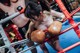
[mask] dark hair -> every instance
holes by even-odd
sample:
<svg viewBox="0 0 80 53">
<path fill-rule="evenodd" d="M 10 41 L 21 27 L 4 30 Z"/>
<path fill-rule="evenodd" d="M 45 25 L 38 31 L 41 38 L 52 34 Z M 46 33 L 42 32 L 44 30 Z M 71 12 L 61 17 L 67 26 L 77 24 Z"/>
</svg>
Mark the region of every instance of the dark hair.
<svg viewBox="0 0 80 53">
<path fill-rule="evenodd" d="M 40 12 L 41 10 L 42 12 L 42 8 L 41 5 L 37 2 L 29 1 L 26 8 L 25 13 L 25 15 L 29 18 L 34 19 L 33 15 L 34 16 L 39 16 Z"/>
<path fill-rule="evenodd" d="M 50 11 L 50 6 L 48 4 L 50 3 L 46 3 L 49 1 L 45 0 L 39 0 L 40 3 L 44 12 L 44 10 L 49 11 Z"/>
</svg>

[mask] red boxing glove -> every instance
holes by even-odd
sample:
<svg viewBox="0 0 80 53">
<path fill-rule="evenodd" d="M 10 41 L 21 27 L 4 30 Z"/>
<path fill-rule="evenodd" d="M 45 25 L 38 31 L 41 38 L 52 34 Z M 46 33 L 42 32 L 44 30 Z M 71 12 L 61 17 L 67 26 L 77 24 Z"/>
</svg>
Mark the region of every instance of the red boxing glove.
<svg viewBox="0 0 80 53">
<path fill-rule="evenodd" d="M 45 32 L 44 32 L 41 30 L 36 30 L 32 32 L 31 35 L 31 40 L 38 43 L 42 43 L 45 39 Z"/>
<path fill-rule="evenodd" d="M 54 21 L 53 24 L 52 23 L 48 29 L 48 32 L 54 35 L 59 35 L 60 32 L 62 27 L 62 23 L 58 21 Z"/>
</svg>

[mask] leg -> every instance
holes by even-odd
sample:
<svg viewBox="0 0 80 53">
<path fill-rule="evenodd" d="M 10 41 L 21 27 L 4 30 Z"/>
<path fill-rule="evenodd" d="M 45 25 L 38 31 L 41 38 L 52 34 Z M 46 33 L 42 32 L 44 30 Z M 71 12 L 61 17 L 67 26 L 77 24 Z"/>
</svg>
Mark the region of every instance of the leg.
<svg viewBox="0 0 80 53">
<path fill-rule="evenodd" d="M 40 46 L 44 53 L 49 53 L 49 52 L 46 46 L 44 45 L 46 44 L 44 44 L 40 45 Z"/>
<path fill-rule="evenodd" d="M 52 43 L 55 50 L 59 51 L 63 50 L 62 49 L 59 43 L 59 40 L 56 40 L 55 43 Z"/>
<path fill-rule="evenodd" d="M 52 39 L 52 40 L 48 42 L 56 51 L 61 51 L 62 49 L 59 43 L 58 37 L 55 37 L 55 39 Z"/>
<path fill-rule="evenodd" d="M 24 40 L 25 38 L 25 34 L 22 29 L 23 28 L 19 28 L 18 30 L 21 35 Z"/>
<path fill-rule="evenodd" d="M 23 39 L 25 39 L 25 34 L 28 29 L 30 21 L 28 21 L 28 23 L 24 26 L 18 29 L 18 30 L 20 33 Z"/>
<path fill-rule="evenodd" d="M 35 43 L 31 41 L 26 45 L 29 47 L 33 46 L 34 44 Z M 37 52 L 36 48 L 35 48 L 30 51 L 33 53 L 37 53 Z"/>
<path fill-rule="evenodd" d="M 30 41 L 31 42 L 27 43 L 27 46 L 30 47 L 34 45 L 34 42 Z M 22 33 L 20 34 L 23 35 L 23 37 L 22 35 L 23 39 L 25 39 L 25 35 L 23 31 L 21 30 L 18 31 Z M 30 51 L 33 53 L 37 53 L 37 52 L 36 48 L 35 48 Z"/>
</svg>

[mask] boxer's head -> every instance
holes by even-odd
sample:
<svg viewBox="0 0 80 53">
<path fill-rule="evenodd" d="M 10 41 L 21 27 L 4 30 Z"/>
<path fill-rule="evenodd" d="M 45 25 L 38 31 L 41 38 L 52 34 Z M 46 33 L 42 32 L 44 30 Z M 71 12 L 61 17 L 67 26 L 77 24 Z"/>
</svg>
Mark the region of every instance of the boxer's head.
<svg viewBox="0 0 80 53">
<path fill-rule="evenodd" d="M 42 9 L 41 5 L 37 2 L 35 2 L 29 1 L 29 2 L 26 8 L 25 14 L 28 18 L 33 19 L 37 20 L 36 19 L 37 17 L 35 16 L 39 16 L 41 11 L 42 11 Z M 36 18 L 35 19 L 35 17 L 36 17 Z"/>
</svg>

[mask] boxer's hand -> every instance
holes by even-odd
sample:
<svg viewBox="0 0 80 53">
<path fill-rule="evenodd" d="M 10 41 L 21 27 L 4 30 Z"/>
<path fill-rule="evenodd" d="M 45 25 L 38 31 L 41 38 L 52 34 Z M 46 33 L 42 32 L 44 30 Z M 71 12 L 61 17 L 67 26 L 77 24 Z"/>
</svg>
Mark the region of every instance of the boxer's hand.
<svg viewBox="0 0 80 53">
<path fill-rule="evenodd" d="M 63 21 L 65 19 L 65 15 L 61 15 L 60 19 L 61 17 L 60 21 Z"/>
<path fill-rule="evenodd" d="M 45 32 L 44 32 L 41 30 L 36 30 L 32 32 L 31 35 L 31 40 L 38 43 L 42 43 L 45 39 Z"/>
<path fill-rule="evenodd" d="M 65 18 L 65 15 L 61 15 L 60 17 L 56 19 L 58 21 L 63 22 Z"/>
<path fill-rule="evenodd" d="M 54 23 L 50 25 L 49 29 L 48 27 L 48 32 L 54 35 L 59 35 L 60 31 L 61 31 L 62 23 L 58 21 L 54 21 Z"/>
</svg>

